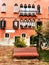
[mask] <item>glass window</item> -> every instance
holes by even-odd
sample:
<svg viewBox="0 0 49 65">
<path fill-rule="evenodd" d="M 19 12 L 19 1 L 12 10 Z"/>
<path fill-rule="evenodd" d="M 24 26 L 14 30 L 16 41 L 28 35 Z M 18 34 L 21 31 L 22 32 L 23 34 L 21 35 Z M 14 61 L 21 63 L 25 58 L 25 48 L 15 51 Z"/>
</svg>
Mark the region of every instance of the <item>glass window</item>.
<svg viewBox="0 0 49 65">
<path fill-rule="evenodd" d="M 39 26 L 42 27 L 42 21 L 38 20 L 40 21 L 37 21 L 37 29 Z"/>
<path fill-rule="evenodd" d="M 5 37 L 8 38 L 9 38 L 9 34 L 7 33 L 5 33 Z"/>
<path fill-rule="evenodd" d="M 28 8 L 31 8 L 31 5 L 29 3 Z"/>
<path fill-rule="evenodd" d="M 27 8 L 27 5 L 25 3 L 24 8 Z"/>
<path fill-rule="evenodd" d="M 16 3 L 14 6 L 14 12 L 17 13 L 18 11 L 18 5 Z"/>
<path fill-rule="evenodd" d="M 16 20 L 14 20 L 13 22 L 13 26 L 16 30 L 19 26 L 19 22 Z"/>
<path fill-rule="evenodd" d="M 40 14 L 41 13 L 40 10 L 40 5 L 37 5 L 37 13 Z"/>
<path fill-rule="evenodd" d="M 23 8 L 23 4 L 20 4 L 20 8 Z"/>
<path fill-rule="evenodd" d="M 35 5 L 33 3 L 32 8 L 35 8 Z"/>
<path fill-rule="evenodd" d="M 2 5 L 2 12 L 6 12 L 6 4 L 4 2 Z"/>
<path fill-rule="evenodd" d="M 26 37 L 26 34 L 22 34 L 22 37 Z"/>
</svg>

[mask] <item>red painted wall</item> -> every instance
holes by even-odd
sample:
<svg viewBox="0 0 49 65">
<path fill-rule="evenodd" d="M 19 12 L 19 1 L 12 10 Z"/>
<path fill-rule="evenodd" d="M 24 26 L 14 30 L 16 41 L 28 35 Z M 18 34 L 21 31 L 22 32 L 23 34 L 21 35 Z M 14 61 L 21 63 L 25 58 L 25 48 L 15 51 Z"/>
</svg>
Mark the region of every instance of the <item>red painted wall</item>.
<svg viewBox="0 0 49 65">
<path fill-rule="evenodd" d="M 20 22 L 21 17 L 22 19 L 29 18 L 27 19 L 32 19 L 34 17 L 22 17 L 24 16 L 20 17 L 19 14 L 14 14 L 13 10 L 14 12 L 14 4 L 17 3 L 19 8 L 20 8 L 20 4 L 32 4 L 30 5 L 34 4 L 36 6 L 39 4 L 41 6 L 42 10 L 41 9 L 42 13 L 39 15 L 37 15 L 37 18 L 41 19 L 40 18 L 43 18 L 45 19 L 42 19 L 41 20 L 43 24 L 44 27 L 46 21 L 48 20 L 46 19 L 45 18 L 49 18 L 48 9 L 49 4 L 49 0 L 0 0 L 0 17 L 0 21 L 2 19 L 1 16 L 2 17 L 6 20 L 6 29 L 4 30 L 0 30 L 0 38 L 4 38 L 5 30 L 8 30 L 13 29 L 13 21 L 15 18 Z M 20 37 L 22 33 L 26 33 L 27 37 L 32 35 L 36 33 L 35 32 L 34 29 L 22 29 L 18 28 L 20 29 L 16 30 L 15 29 L 15 33 L 8 33 L 10 34 L 10 38 L 14 38 L 14 36 L 16 36 L 20 35 Z M 1 10 L 2 4 L 5 3 L 6 5 L 6 13 L 2 13 Z M 38 19 L 35 18 L 36 19 L 36 23 Z M 3 17 L 8 17 L 6 18 Z M 11 18 L 10 19 L 10 17 L 11 17 Z"/>
</svg>

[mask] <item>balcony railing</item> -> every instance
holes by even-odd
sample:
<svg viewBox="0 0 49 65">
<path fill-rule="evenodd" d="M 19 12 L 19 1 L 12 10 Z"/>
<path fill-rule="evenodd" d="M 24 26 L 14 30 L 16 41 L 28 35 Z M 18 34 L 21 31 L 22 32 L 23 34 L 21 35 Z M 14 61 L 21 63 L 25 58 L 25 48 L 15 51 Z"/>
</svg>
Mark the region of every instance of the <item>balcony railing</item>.
<svg viewBox="0 0 49 65">
<path fill-rule="evenodd" d="M 36 26 L 35 22 L 20 22 L 20 27 L 23 28 L 32 28 Z"/>
<path fill-rule="evenodd" d="M 27 16 L 31 15 L 32 16 L 36 15 L 37 11 L 37 9 L 35 8 L 20 8 L 20 12 L 19 15 L 24 16 L 26 15 Z"/>
</svg>

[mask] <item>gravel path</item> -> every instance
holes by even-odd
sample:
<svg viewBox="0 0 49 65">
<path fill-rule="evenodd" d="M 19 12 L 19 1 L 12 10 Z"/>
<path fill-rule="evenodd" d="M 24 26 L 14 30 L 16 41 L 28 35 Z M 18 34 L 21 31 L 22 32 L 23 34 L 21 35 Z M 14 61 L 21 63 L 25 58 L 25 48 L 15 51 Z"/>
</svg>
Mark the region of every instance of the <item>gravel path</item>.
<svg viewBox="0 0 49 65">
<path fill-rule="evenodd" d="M 49 65 L 49 61 L 48 63 L 46 62 L 39 61 L 38 59 L 12 59 L 12 51 L 14 47 L 8 47 L 10 46 L 4 47 L 6 46 L 2 47 L 4 46 L 1 47 L 0 45 L 0 65 Z"/>
</svg>

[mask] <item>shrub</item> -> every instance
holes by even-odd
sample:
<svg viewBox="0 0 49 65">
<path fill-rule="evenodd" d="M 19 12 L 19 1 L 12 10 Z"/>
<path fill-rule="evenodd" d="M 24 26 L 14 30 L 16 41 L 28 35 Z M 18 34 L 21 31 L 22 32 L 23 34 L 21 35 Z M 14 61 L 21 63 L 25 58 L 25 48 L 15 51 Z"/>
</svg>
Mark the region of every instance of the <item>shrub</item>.
<svg viewBox="0 0 49 65">
<path fill-rule="evenodd" d="M 26 47 L 26 43 L 24 39 L 23 38 L 19 38 L 19 40 L 18 38 L 14 44 L 16 47 Z"/>
</svg>

